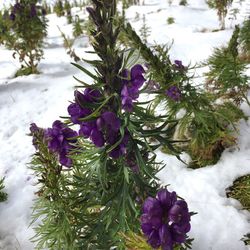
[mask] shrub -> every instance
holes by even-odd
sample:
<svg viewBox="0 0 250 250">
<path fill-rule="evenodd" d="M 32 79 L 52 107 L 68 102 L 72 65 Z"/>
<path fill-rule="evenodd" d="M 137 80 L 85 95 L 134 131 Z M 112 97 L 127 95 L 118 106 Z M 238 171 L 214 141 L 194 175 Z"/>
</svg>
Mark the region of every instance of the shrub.
<svg viewBox="0 0 250 250">
<path fill-rule="evenodd" d="M 241 53 L 240 55 L 241 59 L 244 59 L 248 64 L 250 61 L 250 19 L 243 21 L 243 25 L 241 29 L 240 30 L 239 36 L 240 52 Z"/>
<path fill-rule="evenodd" d="M 151 80 L 148 84 L 148 92 L 156 94 L 155 100 L 155 104 L 150 107 L 152 113 L 160 102 L 166 104 L 167 116 L 169 118 L 176 119 L 179 112 L 183 113 L 176 127 L 172 128 L 172 136 L 177 148 L 182 151 L 188 152 L 191 156 L 192 160 L 190 166 L 194 168 L 216 163 L 224 149 L 233 145 L 236 143 L 235 132 L 234 125 L 242 118 L 246 118 L 243 112 L 233 103 L 227 100 L 220 101 L 220 105 L 216 103 L 220 96 L 215 92 L 210 92 L 195 86 L 192 83 L 193 76 L 189 72 L 189 68 L 184 66 L 180 60 L 175 60 L 173 64 L 168 55 L 169 47 L 165 46 L 155 46 L 153 51 L 144 44 L 136 33 L 128 23 L 124 28 L 128 37 L 136 48 L 140 51 L 142 56 L 146 61 L 149 68 L 148 73 Z"/>
<path fill-rule="evenodd" d="M 207 79 L 207 90 L 213 91 L 217 93 L 219 97 L 226 99 L 231 99 L 238 106 L 244 99 L 250 105 L 249 100 L 248 102 L 247 92 L 249 89 L 248 81 L 249 77 L 245 75 L 246 63 L 242 62 L 239 57 L 238 49 L 239 45 L 238 41 L 239 39 L 240 30 L 237 25 L 230 41 L 226 47 L 216 48 L 212 54 L 207 61 L 209 67 L 209 71 L 210 72 L 206 73 Z"/>
<path fill-rule="evenodd" d="M 217 14 L 219 18 L 220 24 L 220 29 L 223 30 L 225 29 L 225 19 L 228 11 L 229 5 L 230 7 L 233 1 L 234 0 L 206 0 L 207 3 L 210 8 L 215 9 L 217 10 Z"/>
<path fill-rule="evenodd" d="M 0 26 L 2 27 L 2 31 L 0 41 L 3 44 L 9 49 L 14 50 L 13 56 L 14 58 L 18 57 L 21 64 L 21 68 L 16 74 L 16 76 L 23 75 L 38 73 L 37 66 L 43 55 L 43 42 L 46 35 L 46 27 L 47 27 L 43 9 L 37 6 L 37 0 L 30 1 L 26 0 L 20 0 L 13 6 L 10 9 L 7 16 L 2 17 L 0 21 Z"/>
<path fill-rule="evenodd" d="M 175 23 L 175 19 L 172 17 L 168 17 L 167 22 L 170 26 L 172 24 Z"/>
<path fill-rule="evenodd" d="M 181 0 L 179 3 L 179 5 L 185 6 L 189 4 L 188 3 L 187 0 Z"/>
</svg>

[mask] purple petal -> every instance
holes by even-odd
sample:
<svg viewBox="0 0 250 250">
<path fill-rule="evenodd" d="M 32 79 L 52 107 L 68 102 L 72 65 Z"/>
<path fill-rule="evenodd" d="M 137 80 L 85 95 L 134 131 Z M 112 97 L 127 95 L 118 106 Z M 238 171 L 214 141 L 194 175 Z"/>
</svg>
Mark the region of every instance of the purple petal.
<svg viewBox="0 0 250 250">
<path fill-rule="evenodd" d="M 143 73 L 145 73 L 145 71 L 143 67 L 141 66 L 143 65 L 138 64 L 134 65 L 131 69 L 131 78 L 132 80 L 138 77 L 142 76 Z"/>
<path fill-rule="evenodd" d="M 172 205 L 173 205 L 175 201 L 176 203 L 177 197 L 175 192 L 170 192 L 166 189 L 163 189 L 159 190 L 157 194 L 157 199 L 160 201 L 161 205 L 165 208 L 163 209 L 169 210 Z"/>
<path fill-rule="evenodd" d="M 96 129 L 93 129 L 91 132 L 91 133 L 90 137 L 92 141 L 95 145 L 95 146 L 100 147 L 102 147 L 103 146 L 105 142 L 104 140 L 103 133 Z"/>
<path fill-rule="evenodd" d="M 161 245 L 166 247 L 169 247 L 170 250 L 171 249 L 173 249 L 173 243 L 169 227 L 168 225 L 164 224 L 164 226 L 163 224 L 159 230 L 159 236 L 161 241 Z M 167 250 L 168 248 L 166 248 Z"/>
<path fill-rule="evenodd" d="M 115 131 L 119 131 L 121 124 L 120 120 L 116 115 L 114 112 L 107 111 L 102 114 L 102 117 L 106 124 L 110 125 L 111 129 Z"/>
<path fill-rule="evenodd" d="M 158 231 L 157 230 L 153 230 L 149 236 L 148 239 L 147 243 L 148 242 L 153 248 L 157 248 L 160 247 L 161 244 Z"/>
</svg>

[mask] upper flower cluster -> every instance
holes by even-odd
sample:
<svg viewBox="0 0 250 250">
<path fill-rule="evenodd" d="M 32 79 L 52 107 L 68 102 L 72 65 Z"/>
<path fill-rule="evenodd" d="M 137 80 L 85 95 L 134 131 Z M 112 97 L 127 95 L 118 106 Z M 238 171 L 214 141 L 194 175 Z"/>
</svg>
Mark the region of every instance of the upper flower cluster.
<svg viewBox="0 0 250 250">
<path fill-rule="evenodd" d="M 46 140 L 48 143 L 48 148 L 53 152 L 57 153 L 59 158 L 59 162 L 63 165 L 69 168 L 72 164 L 72 160 L 68 157 L 68 153 L 69 155 L 71 149 L 75 148 L 76 147 L 72 144 L 77 142 L 75 137 L 79 136 L 78 135 L 77 132 L 76 132 L 69 128 L 63 123 L 57 120 L 52 124 L 52 128 L 48 128 L 45 132 L 45 136 Z"/>
<path fill-rule="evenodd" d="M 141 217 L 141 227 L 143 232 L 147 238 L 149 243 L 153 248 L 157 248 L 162 247 L 163 250 L 173 250 L 175 244 L 180 244 L 185 242 L 187 237 L 185 233 L 189 232 L 191 227 L 190 222 L 190 215 L 187 204 L 184 200 L 177 200 L 177 196 L 175 192 L 170 192 L 166 189 L 161 189 L 157 194 L 156 198 L 149 197 L 145 201 L 143 207 L 143 213 Z"/>
<path fill-rule="evenodd" d="M 133 108 L 133 101 L 137 100 L 139 96 L 139 90 L 142 86 L 145 81 L 145 79 L 142 74 L 146 72 L 145 71 L 141 64 L 137 64 L 132 67 L 130 71 L 126 69 L 122 72 L 122 83 L 123 85 L 121 93 L 122 103 L 122 107 L 125 111 L 132 112 Z"/>
<path fill-rule="evenodd" d="M 24 10 L 26 6 L 25 6 L 22 4 L 18 2 L 16 2 L 12 8 L 10 16 L 9 15 L 10 20 L 15 21 L 16 17 L 16 15 L 19 15 L 24 13 Z M 37 8 L 35 4 L 33 3 L 31 3 L 29 7 L 29 15 L 32 19 L 33 18 L 37 16 Z M 45 9 L 41 9 L 41 13 L 42 15 L 46 15 L 46 11 Z"/>
<path fill-rule="evenodd" d="M 103 147 L 105 144 L 112 145 L 116 144 L 121 138 L 120 130 L 121 124 L 120 120 L 115 113 L 104 108 L 103 109 L 100 116 L 96 118 L 92 118 L 88 121 L 83 121 L 83 117 L 84 118 L 92 114 L 95 111 L 91 108 L 91 104 L 96 103 L 103 99 L 101 93 L 97 90 L 86 88 L 83 93 L 75 90 L 75 102 L 69 105 L 68 112 L 71 118 L 72 123 L 80 125 L 79 135 L 89 139 L 93 142 L 95 146 L 99 147 Z M 114 158 L 118 158 L 126 152 L 126 145 L 128 141 L 129 137 L 128 131 L 126 131 L 124 136 L 119 145 L 112 150 L 109 155 Z"/>
</svg>

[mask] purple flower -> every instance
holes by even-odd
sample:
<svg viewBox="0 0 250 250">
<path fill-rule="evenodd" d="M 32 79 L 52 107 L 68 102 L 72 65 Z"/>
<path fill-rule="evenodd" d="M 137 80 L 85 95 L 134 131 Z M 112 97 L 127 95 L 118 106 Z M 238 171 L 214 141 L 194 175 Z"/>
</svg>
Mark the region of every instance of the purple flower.
<svg viewBox="0 0 250 250">
<path fill-rule="evenodd" d="M 76 142 L 75 136 L 76 138 L 78 134 L 76 132 L 69 128 L 64 124 L 60 121 L 56 120 L 52 125 L 52 128 L 48 128 L 45 133 L 45 136 L 48 142 L 48 146 L 49 150 L 57 154 L 59 158 L 59 162 L 63 165 L 69 168 L 72 164 L 72 160 L 67 155 L 71 152 L 69 151 L 75 147 L 71 144 Z"/>
<path fill-rule="evenodd" d="M 30 15 L 32 18 L 36 16 L 37 15 L 36 6 L 35 4 L 31 4 L 30 7 Z"/>
<path fill-rule="evenodd" d="M 90 137 L 92 141 L 95 145 L 95 146 L 100 147 L 104 146 L 105 141 L 104 138 L 103 133 L 99 131 L 99 130 L 95 128 L 96 129 L 92 129 L 90 136 Z"/>
<path fill-rule="evenodd" d="M 79 105 L 77 103 L 73 103 L 68 106 L 68 112 L 71 117 L 71 120 L 73 124 L 80 124 L 83 122 L 81 121 L 80 120 L 80 119 L 85 117 L 91 114 L 92 113 L 90 109 L 88 108 L 83 108 Z"/>
<path fill-rule="evenodd" d="M 15 14 L 20 11 L 22 10 L 22 5 L 20 3 L 16 3 L 13 7 L 13 13 Z"/>
<path fill-rule="evenodd" d="M 121 92 L 122 106 L 123 109 L 128 112 L 132 112 L 133 108 L 133 99 L 135 102 L 139 96 L 139 90 L 145 81 L 145 79 L 142 74 L 146 72 L 142 66 L 142 65 L 137 64 L 132 67 L 130 73 L 126 68 L 122 73 L 121 77 L 122 79 L 123 87 Z"/>
<path fill-rule="evenodd" d="M 9 17 L 11 21 L 15 21 L 16 17 L 14 13 L 12 12 Z"/>
<path fill-rule="evenodd" d="M 174 62 L 175 64 L 174 65 L 177 69 L 181 70 L 185 69 L 185 68 L 182 63 L 183 62 L 179 60 L 175 60 Z"/>
<path fill-rule="evenodd" d="M 143 213 L 141 217 L 141 228 L 144 234 L 147 238 L 147 242 L 154 248 L 162 247 L 162 249 L 167 250 L 173 250 L 174 244 L 180 244 L 185 242 L 187 237 L 185 233 L 189 232 L 191 227 L 190 222 L 190 215 L 188 209 L 187 203 L 182 200 L 178 200 L 175 192 L 170 192 L 166 189 L 162 189 L 157 192 L 156 198 L 150 197 L 146 199 L 143 205 Z"/>
<path fill-rule="evenodd" d="M 38 149 L 38 134 L 43 132 L 43 129 L 39 128 L 35 123 L 31 123 L 30 126 L 30 135 L 33 137 L 32 142 L 32 143 L 36 150 Z"/>
<path fill-rule="evenodd" d="M 172 86 L 166 91 L 166 95 L 170 98 L 175 101 L 179 101 L 181 98 L 181 93 L 180 89 L 176 86 Z"/>
<path fill-rule="evenodd" d="M 101 117 L 103 120 L 108 129 L 110 129 L 116 132 L 119 131 L 121 124 L 120 120 L 114 112 L 107 111 L 105 112 L 101 115 Z"/>
<path fill-rule="evenodd" d="M 33 134 L 39 131 L 39 127 L 34 123 L 31 123 L 30 126 L 30 132 Z"/>
</svg>

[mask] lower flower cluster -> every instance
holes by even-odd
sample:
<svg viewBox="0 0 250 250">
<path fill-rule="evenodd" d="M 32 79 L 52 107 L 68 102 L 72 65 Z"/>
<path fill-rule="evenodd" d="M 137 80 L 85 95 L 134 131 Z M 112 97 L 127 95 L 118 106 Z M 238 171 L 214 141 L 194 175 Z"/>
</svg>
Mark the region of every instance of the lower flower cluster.
<svg viewBox="0 0 250 250">
<path fill-rule="evenodd" d="M 68 156 L 71 150 L 76 147 L 72 144 L 76 143 L 76 137 L 79 135 L 75 131 L 67 127 L 65 124 L 58 120 L 57 120 L 52 124 L 52 128 L 48 128 L 45 132 L 45 136 L 47 143 L 48 141 L 48 149 L 57 154 L 58 154 L 59 160 L 59 162 L 63 165 L 67 167 L 69 167 L 72 165 L 72 161 Z"/>
<path fill-rule="evenodd" d="M 92 118 L 88 121 L 83 121 L 83 119 L 92 114 L 94 111 L 91 107 L 94 103 L 98 103 L 102 99 L 102 95 L 98 90 L 94 90 L 90 88 L 86 88 L 83 93 L 75 90 L 75 102 L 69 105 L 68 110 L 72 123 L 80 125 L 79 134 L 85 138 L 89 138 L 96 147 L 102 147 L 106 144 L 111 146 L 115 145 L 118 141 L 122 141 L 108 154 L 113 158 L 118 158 L 126 153 L 126 145 L 129 139 L 129 135 L 128 131 L 125 131 L 125 135 L 121 138 L 120 130 L 121 124 L 120 120 L 115 113 L 104 108 L 103 109 L 99 117 Z"/>
<path fill-rule="evenodd" d="M 156 249 L 160 247 L 164 250 L 173 250 L 176 243 L 177 244 L 181 244 L 185 242 L 187 238 L 186 234 L 190 231 L 191 227 L 190 222 L 190 215 L 187 204 L 184 200 L 178 200 L 175 192 L 170 192 L 166 189 L 161 189 L 157 194 L 156 198 L 148 197 L 145 201 L 143 207 L 143 213 L 141 217 L 141 227 L 143 232 L 147 239 L 148 244 Z"/>
</svg>

